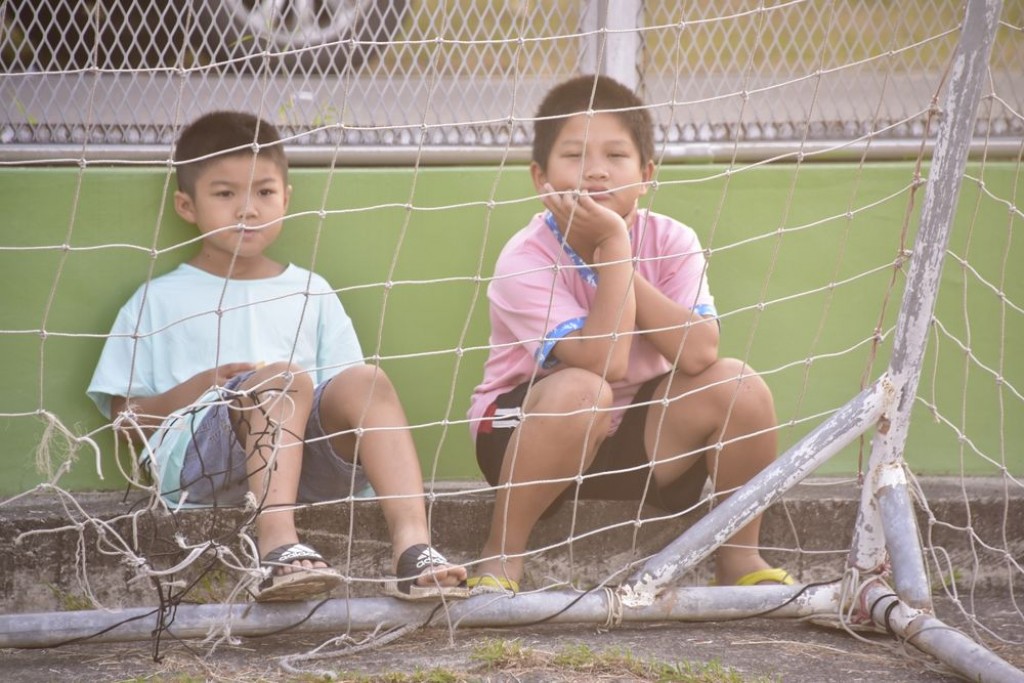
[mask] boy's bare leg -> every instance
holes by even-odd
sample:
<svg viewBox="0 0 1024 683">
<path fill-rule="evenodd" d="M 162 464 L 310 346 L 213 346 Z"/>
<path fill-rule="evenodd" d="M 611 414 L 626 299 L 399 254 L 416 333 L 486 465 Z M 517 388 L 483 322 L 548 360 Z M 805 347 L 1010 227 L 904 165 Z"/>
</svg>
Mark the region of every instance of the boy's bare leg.
<svg viewBox="0 0 1024 683">
<path fill-rule="evenodd" d="M 243 403 L 244 409 L 231 411 L 237 434 L 246 447 L 249 488 L 262 508 L 256 519 L 257 546 L 261 557 L 280 546 L 299 542 L 295 522 L 294 511 L 302 465 L 302 439 L 312 404 L 313 384 L 308 374 L 289 367 L 288 363 L 274 363 L 258 370 L 242 384 L 241 389 L 253 391 L 251 398 Z M 325 563 L 306 559 L 275 570 L 281 575 L 301 568 L 326 567 Z M 271 466 L 270 458 L 276 451 L 276 457 Z"/>
<path fill-rule="evenodd" d="M 399 555 L 410 546 L 423 543 L 430 545 L 430 533 L 425 508 L 423 483 L 420 465 L 404 411 L 392 384 L 384 372 L 375 366 L 366 365 L 349 368 L 336 375 L 325 388 L 320 407 L 322 425 L 327 434 L 336 434 L 331 441 L 333 451 L 351 462 L 358 448 L 358 459 L 377 495 L 381 497 L 381 506 L 391 537 L 393 555 L 392 566 L 397 567 Z M 445 567 L 436 566 L 416 579 L 418 585 L 458 586 L 467 576 L 466 569 L 458 564 Z M 357 438 L 353 431 L 358 426 L 363 433 Z"/>
<path fill-rule="evenodd" d="M 523 409 L 524 419 L 510 441 L 505 455 L 489 534 L 482 551 L 483 560 L 474 573 L 519 581 L 523 573 L 524 557 L 530 534 L 542 514 L 572 482 L 558 482 L 505 488 L 500 485 L 576 477 L 589 467 L 609 427 L 610 415 L 607 410 L 593 411 L 594 407 L 606 409 L 612 405 L 612 392 L 608 384 L 595 374 L 576 368 L 567 368 L 535 383 L 528 394 Z"/>
<path fill-rule="evenodd" d="M 698 376 L 688 376 L 678 373 L 671 380 L 668 397 L 677 397 L 666 407 L 654 404 L 648 412 L 645 434 L 646 451 L 661 463 L 654 470 L 654 476 L 660 485 L 671 483 L 693 465 L 698 457 L 705 457 L 715 492 L 725 494 L 743 485 L 775 459 L 777 444 L 774 404 L 769 388 L 753 370 L 734 359 L 720 359 Z M 732 536 L 728 544 L 716 552 L 716 581 L 718 585 L 731 585 L 747 573 L 771 567 L 759 553 L 760 515 Z M 706 454 L 671 460 L 673 456 L 710 447 Z M 654 393 L 655 400 L 665 395 L 663 383 Z M 714 448 L 716 443 L 726 444 L 717 454 Z"/>
</svg>

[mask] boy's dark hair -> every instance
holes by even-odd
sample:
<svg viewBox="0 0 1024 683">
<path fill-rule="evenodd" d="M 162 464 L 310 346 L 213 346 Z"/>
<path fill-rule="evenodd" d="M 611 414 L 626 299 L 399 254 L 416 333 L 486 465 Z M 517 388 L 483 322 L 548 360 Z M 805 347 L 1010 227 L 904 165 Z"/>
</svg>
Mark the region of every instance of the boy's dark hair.
<svg viewBox="0 0 1024 683">
<path fill-rule="evenodd" d="M 610 77 L 598 75 L 584 75 L 566 81 L 552 88 L 544 98 L 536 114 L 532 152 L 532 160 L 538 164 L 542 170 L 546 170 L 548 159 L 555 141 L 569 117 L 589 111 L 611 113 L 617 117 L 628 130 L 640 153 L 642 165 L 654 157 L 654 138 L 652 117 L 642 101 L 632 90 Z"/>
<path fill-rule="evenodd" d="M 271 124 L 251 114 L 234 111 L 215 111 L 202 116 L 191 123 L 181 133 L 175 147 L 174 155 L 178 189 L 194 197 L 196 180 L 209 162 L 224 154 L 252 154 L 254 142 L 258 145 L 258 156 L 268 159 L 278 167 L 287 185 L 288 162 L 277 129 Z"/>
</svg>

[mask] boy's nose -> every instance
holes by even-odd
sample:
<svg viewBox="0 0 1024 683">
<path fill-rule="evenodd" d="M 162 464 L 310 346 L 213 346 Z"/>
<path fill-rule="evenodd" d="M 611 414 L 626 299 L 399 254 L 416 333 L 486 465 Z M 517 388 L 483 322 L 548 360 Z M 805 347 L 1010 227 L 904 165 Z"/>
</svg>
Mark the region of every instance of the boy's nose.
<svg viewBox="0 0 1024 683">
<path fill-rule="evenodd" d="M 590 179 L 604 179 L 608 177 L 608 171 L 601 165 L 591 165 L 586 172 L 586 177 Z"/>
</svg>

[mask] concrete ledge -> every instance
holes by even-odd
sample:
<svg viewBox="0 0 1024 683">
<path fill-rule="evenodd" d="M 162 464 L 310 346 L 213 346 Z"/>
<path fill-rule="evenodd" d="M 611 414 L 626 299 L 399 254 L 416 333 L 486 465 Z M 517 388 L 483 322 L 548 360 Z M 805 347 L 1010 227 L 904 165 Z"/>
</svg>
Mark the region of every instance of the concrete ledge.
<svg viewBox="0 0 1024 683">
<path fill-rule="evenodd" d="M 42 491 L 0 504 L 0 546 L 8 550 L 0 556 L 0 612 L 25 613 L 89 607 L 89 595 L 105 607 L 158 605 L 161 597 L 150 581 L 140 580 L 123 549 L 159 568 L 173 567 L 186 556 L 176 539 L 193 546 L 211 539 L 238 550 L 239 531 L 247 525 L 244 511 L 236 509 L 182 511 L 173 515 L 145 509 L 146 499 L 139 495 L 110 492 L 76 494 L 74 503 L 53 491 Z M 918 518 L 930 570 L 942 569 L 945 579 L 935 573 L 935 585 L 952 577 L 962 587 L 989 590 L 1024 590 L 1022 576 L 1011 572 L 1009 558 L 1024 556 L 1024 491 L 995 479 L 928 478 L 920 481 L 930 513 L 920 506 Z M 657 519 L 658 511 L 627 502 L 582 501 L 574 512 L 570 504 L 537 526 L 530 545 L 540 551 L 529 559 L 524 584 L 533 588 L 569 580 L 580 586 L 625 579 L 624 568 L 660 550 L 699 517 L 700 512 L 676 519 Z M 801 484 L 764 515 L 761 538 L 768 561 L 784 566 L 805 582 L 836 578 L 843 572 L 859 503 L 859 488 L 852 480 L 812 478 Z M 390 545 L 378 504 L 363 500 L 304 508 L 298 512 L 299 533 L 351 579 L 352 596 L 379 595 L 379 579 L 390 570 Z M 435 544 L 453 559 L 469 562 L 476 560 L 490 520 L 494 497 L 474 482 L 435 483 L 430 511 Z M 185 600 L 215 601 L 238 579 L 237 572 L 226 570 L 211 552 L 174 577 L 192 587 Z M 710 562 L 704 562 L 681 580 L 685 584 L 702 584 L 710 578 Z"/>
</svg>

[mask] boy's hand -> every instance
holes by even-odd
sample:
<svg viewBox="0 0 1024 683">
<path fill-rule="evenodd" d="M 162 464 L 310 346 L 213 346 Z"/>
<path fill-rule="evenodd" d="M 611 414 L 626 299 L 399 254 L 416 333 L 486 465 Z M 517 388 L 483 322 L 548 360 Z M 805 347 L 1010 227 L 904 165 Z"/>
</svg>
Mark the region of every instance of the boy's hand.
<svg viewBox="0 0 1024 683">
<path fill-rule="evenodd" d="M 243 373 L 258 369 L 263 364 L 237 362 L 225 364 L 197 373 L 184 382 L 160 394 L 146 397 L 133 398 L 130 405 L 125 397 L 118 396 L 112 397 L 111 408 L 111 418 L 115 417 L 124 410 L 129 409 L 138 414 L 139 425 L 145 429 L 157 427 L 167 416 L 197 400 L 212 386 L 221 386 L 229 379 Z M 132 431 L 125 431 L 125 436 L 133 438 L 137 435 Z"/>
<path fill-rule="evenodd" d="M 256 370 L 262 364 L 252 363 L 243 363 L 240 362 L 224 364 L 199 374 L 197 376 L 203 375 L 215 385 L 220 386 L 233 377 L 248 372 Z"/>
<path fill-rule="evenodd" d="M 625 220 L 614 211 L 604 206 L 586 192 L 556 192 L 550 183 L 545 183 L 543 187 L 545 194 L 540 198 L 559 224 L 566 232 L 566 238 L 583 259 L 590 264 L 595 263 L 595 252 L 610 239 L 621 237 L 628 237 L 628 229 Z"/>
</svg>

